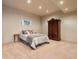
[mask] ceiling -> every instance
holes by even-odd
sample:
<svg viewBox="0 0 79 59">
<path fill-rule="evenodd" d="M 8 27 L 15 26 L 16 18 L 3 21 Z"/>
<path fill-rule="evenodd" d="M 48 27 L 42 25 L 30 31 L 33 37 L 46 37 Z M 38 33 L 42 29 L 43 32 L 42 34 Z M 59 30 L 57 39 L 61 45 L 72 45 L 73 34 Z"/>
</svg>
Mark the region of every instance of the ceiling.
<svg viewBox="0 0 79 59">
<path fill-rule="evenodd" d="M 10 6 L 8 7 L 16 8 L 22 10 L 26 12 L 28 12 L 41 16 L 47 15 L 51 13 L 54 13 L 58 11 L 63 11 L 61 12 L 66 13 L 71 12 L 77 10 L 77 5 L 76 7 L 77 1 L 75 0 L 3 0 L 3 5 Z M 60 3 L 61 1 L 61 5 Z M 27 4 L 27 2 L 28 2 L 28 3 Z"/>
</svg>

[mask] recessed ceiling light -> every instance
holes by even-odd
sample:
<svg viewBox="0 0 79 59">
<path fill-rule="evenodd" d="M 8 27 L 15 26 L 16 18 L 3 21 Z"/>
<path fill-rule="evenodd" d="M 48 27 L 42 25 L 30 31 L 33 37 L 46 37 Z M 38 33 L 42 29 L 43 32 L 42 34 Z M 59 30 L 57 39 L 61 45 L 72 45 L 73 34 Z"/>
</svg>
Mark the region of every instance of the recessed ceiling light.
<svg viewBox="0 0 79 59">
<path fill-rule="evenodd" d="M 64 1 L 60 1 L 59 3 L 61 4 L 59 5 L 63 5 Z"/>
<path fill-rule="evenodd" d="M 68 8 L 63 9 L 66 11 L 68 11 Z"/>
<path fill-rule="evenodd" d="M 45 11 L 48 13 L 48 10 Z"/>
<path fill-rule="evenodd" d="M 40 9 L 42 9 L 42 6 L 37 7 Z"/>
<path fill-rule="evenodd" d="M 30 4 L 31 2 L 31 0 L 27 0 L 27 3 Z"/>
</svg>

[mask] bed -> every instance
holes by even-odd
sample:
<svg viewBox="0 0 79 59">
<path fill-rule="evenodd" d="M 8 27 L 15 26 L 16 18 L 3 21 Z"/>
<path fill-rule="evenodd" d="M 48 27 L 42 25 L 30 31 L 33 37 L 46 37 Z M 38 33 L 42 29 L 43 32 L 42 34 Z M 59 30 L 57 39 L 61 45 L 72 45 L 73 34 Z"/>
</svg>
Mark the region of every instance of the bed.
<svg viewBox="0 0 79 59">
<path fill-rule="evenodd" d="M 19 35 L 20 39 L 21 39 L 27 43 L 34 49 L 36 49 L 36 46 L 43 43 L 49 43 L 49 39 L 47 35 L 38 33 L 34 33 L 30 30 L 24 30 L 20 33 L 20 37 Z"/>
</svg>

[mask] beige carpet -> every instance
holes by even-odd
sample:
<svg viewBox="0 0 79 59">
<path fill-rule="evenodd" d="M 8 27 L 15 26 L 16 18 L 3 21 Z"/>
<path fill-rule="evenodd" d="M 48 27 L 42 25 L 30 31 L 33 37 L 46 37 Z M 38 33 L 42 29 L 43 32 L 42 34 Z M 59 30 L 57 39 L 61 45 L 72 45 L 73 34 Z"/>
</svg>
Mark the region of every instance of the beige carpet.
<svg viewBox="0 0 79 59">
<path fill-rule="evenodd" d="M 69 43 L 60 41 L 56 41 L 50 40 L 50 44 L 45 44 L 41 46 L 39 46 L 36 50 L 32 50 L 29 46 L 22 44 L 24 43 L 18 42 L 9 44 L 3 45 L 3 59 L 77 59 L 76 54 L 76 43 Z"/>
</svg>

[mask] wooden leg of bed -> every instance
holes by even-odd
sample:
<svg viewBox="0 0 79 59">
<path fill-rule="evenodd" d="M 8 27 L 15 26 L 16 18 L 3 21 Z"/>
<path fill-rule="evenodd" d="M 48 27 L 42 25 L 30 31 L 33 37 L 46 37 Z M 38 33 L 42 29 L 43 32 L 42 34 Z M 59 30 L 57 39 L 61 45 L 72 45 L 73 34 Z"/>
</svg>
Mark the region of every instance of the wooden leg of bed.
<svg viewBox="0 0 79 59">
<path fill-rule="evenodd" d="M 48 44 L 51 42 L 46 42 Z"/>
</svg>

